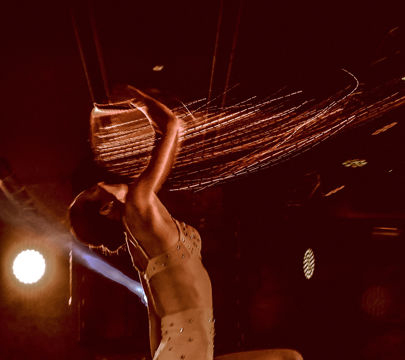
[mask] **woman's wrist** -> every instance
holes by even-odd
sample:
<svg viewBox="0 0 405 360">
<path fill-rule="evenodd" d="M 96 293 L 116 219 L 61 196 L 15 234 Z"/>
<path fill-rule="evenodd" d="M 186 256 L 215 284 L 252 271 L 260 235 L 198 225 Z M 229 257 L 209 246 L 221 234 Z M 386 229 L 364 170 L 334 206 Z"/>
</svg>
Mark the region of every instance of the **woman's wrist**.
<svg viewBox="0 0 405 360">
<path fill-rule="evenodd" d="M 173 115 L 174 116 L 169 116 L 166 121 L 162 124 L 158 124 L 162 126 L 163 128 L 160 130 L 164 131 L 180 129 L 181 122 L 180 121 L 177 117 Z"/>
</svg>

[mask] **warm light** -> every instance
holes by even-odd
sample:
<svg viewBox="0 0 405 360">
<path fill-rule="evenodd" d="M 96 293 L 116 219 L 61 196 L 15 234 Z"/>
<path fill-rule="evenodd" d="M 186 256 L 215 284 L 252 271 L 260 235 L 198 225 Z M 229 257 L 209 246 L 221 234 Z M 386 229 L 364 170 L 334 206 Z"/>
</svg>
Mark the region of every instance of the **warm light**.
<svg viewBox="0 0 405 360">
<path fill-rule="evenodd" d="M 303 264 L 303 268 L 304 274 L 307 279 L 309 279 L 313 276 L 315 268 L 315 258 L 313 250 L 310 248 L 308 248 L 305 253 L 304 255 Z"/>
<path fill-rule="evenodd" d="M 181 145 L 167 183 L 167 188 L 171 190 L 198 190 L 231 180 L 236 177 L 252 174 L 289 159 L 342 132 L 380 118 L 388 112 L 405 104 L 404 83 L 399 80 L 374 87 L 362 85 L 354 75 L 346 72 L 352 79 L 352 86 L 346 85 L 329 97 L 314 98 L 303 91 L 289 89 L 277 91 L 270 97 L 252 96 L 248 98 L 238 98 L 239 90 L 232 96 L 233 100 L 226 105 L 220 104 L 226 93 L 209 100 L 205 98 L 193 99 L 186 103 L 172 100 L 174 114 L 181 120 L 182 126 L 180 133 Z M 123 109 L 115 104 L 103 104 L 104 114 L 99 111 L 91 113 L 91 144 L 96 162 L 107 171 L 123 177 L 136 179 L 140 175 L 147 165 L 154 147 L 156 134 L 152 125 L 145 115 L 133 109 Z M 163 64 L 156 64 L 156 71 Z"/>
<path fill-rule="evenodd" d="M 371 134 L 372 135 L 377 135 L 382 133 L 388 130 L 398 124 L 398 122 L 393 122 L 389 124 L 384 126 L 384 127 L 378 129 Z"/>
<path fill-rule="evenodd" d="M 351 168 L 361 167 L 365 166 L 367 163 L 368 162 L 364 159 L 351 159 L 343 162 L 342 165 L 346 167 L 353 167 Z"/>
<path fill-rule="evenodd" d="M 162 71 L 164 67 L 163 65 L 157 65 L 153 67 L 153 71 L 159 72 L 157 71 Z"/>
<path fill-rule="evenodd" d="M 17 279 L 21 282 L 27 284 L 31 284 L 36 282 L 41 279 L 44 274 L 46 266 L 44 257 L 38 251 L 32 250 L 25 250 L 18 254 L 13 263 L 13 272 Z"/>
<path fill-rule="evenodd" d="M 330 191 L 323 196 L 327 197 L 330 196 L 345 188 L 345 185 L 343 185 L 341 186 L 336 188 Z"/>
<path fill-rule="evenodd" d="M 397 227 L 379 227 L 375 226 L 377 227 L 373 227 L 372 231 L 372 235 L 377 236 L 392 237 L 396 237 L 400 236 L 401 232 Z"/>
</svg>

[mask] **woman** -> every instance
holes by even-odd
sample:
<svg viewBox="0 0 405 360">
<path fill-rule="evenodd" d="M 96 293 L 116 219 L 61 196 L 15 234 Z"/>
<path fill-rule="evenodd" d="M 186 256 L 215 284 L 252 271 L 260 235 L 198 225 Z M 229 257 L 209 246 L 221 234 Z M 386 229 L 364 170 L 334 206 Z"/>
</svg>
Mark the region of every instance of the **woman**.
<svg viewBox="0 0 405 360">
<path fill-rule="evenodd" d="M 126 243 L 135 267 L 139 272 L 148 302 L 151 356 L 155 360 L 187 359 L 198 360 L 212 360 L 214 330 L 212 306 L 212 293 L 210 279 L 201 261 L 201 240 L 197 230 L 172 218 L 168 211 L 158 198 L 157 193 L 166 179 L 172 167 L 178 147 L 181 124 L 178 118 L 163 104 L 140 91 L 132 88 L 137 102 L 137 106 L 148 118 L 161 137 L 152 154 L 149 164 L 139 177 L 130 185 L 121 184 L 115 185 L 100 183 L 79 195 L 70 208 L 70 216 L 73 231 L 79 239 L 93 246 L 106 246 L 110 249 L 118 248 L 111 241 L 111 237 L 118 231 L 121 220 L 125 230 Z M 226 355 L 220 359 L 293 360 L 302 359 L 299 354 L 291 350 L 268 350 L 264 351 Z"/>
</svg>

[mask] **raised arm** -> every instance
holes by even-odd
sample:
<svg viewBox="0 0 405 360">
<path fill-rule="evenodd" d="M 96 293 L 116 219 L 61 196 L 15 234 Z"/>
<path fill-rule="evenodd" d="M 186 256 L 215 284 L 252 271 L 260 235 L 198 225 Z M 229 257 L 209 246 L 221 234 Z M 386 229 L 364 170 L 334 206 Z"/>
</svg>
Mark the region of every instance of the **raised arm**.
<svg viewBox="0 0 405 360">
<path fill-rule="evenodd" d="M 138 95 L 143 104 L 137 106 L 151 122 L 157 131 L 162 137 L 160 141 L 155 148 L 152 154 L 151 159 L 147 167 L 137 180 L 133 186 L 149 193 L 157 193 L 166 179 L 172 167 L 178 147 L 178 137 L 180 129 L 180 122 L 170 109 L 160 102 L 139 90 L 131 87 Z"/>
<path fill-rule="evenodd" d="M 158 101 L 136 89 L 132 89 L 136 92 L 142 105 L 135 104 L 149 119 L 161 135 L 161 138 L 153 151 L 149 164 L 143 172 L 133 184 L 129 185 L 125 203 L 125 214 L 129 228 L 133 234 L 142 244 L 147 252 L 152 256 L 161 253 L 176 242 L 178 237 L 177 229 L 170 215 L 165 207 L 160 201 L 157 194 L 168 175 L 172 167 L 178 147 L 178 143 L 180 127 L 180 122 L 170 109 Z"/>
</svg>

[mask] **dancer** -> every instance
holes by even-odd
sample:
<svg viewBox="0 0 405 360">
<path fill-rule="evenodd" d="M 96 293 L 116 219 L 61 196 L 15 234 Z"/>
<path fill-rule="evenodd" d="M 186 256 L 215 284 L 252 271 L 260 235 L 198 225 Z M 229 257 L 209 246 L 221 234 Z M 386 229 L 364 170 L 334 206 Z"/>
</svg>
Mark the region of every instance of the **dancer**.
<svg viewBox="0 0 405 360">
<path fill-rule="evenodd" d="M 151 356 L 155 360 L 212 360 L 214 331 L 211 281 L 201 261 L 201 240 L 197 231 L 192 227 L 173 218 L 159 199 L 157 194 L 172 168 L 179 144 L 180 120 L 163 104 L 135 88 L 130 88 L 135 97 L 130 102 L 145 114 L 161 137 L 154 149 L 148 165 L 139 177 L 131 185 L 99 183 L 94 187 L 79 194 L 70 208 L 70 219 L 73 232 L 82 241 L 94 247 L 108 247 L 111 251 L 121 246 L 120 240 L 115 243 L 111 239 L 120 238 L 121 225 L 134 267 L 138 270 L 148 302 L 148 308 Z M 254 360 L 298 360 L 303 358 L 296 352 L 291 350 L 266 350 L 220 356 L 221 360 Z"/>
</svg>

